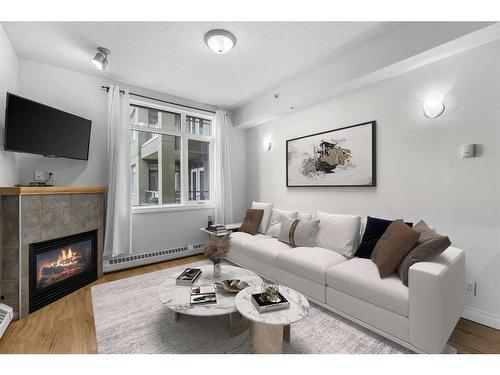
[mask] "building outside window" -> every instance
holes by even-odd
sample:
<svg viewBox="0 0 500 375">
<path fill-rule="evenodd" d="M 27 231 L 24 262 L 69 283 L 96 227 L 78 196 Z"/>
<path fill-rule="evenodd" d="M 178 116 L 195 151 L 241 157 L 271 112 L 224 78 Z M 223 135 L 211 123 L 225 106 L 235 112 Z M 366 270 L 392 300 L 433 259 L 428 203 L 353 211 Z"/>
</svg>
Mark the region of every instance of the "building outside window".
<svg viewBox="0 0 500 375">
<path fill-rule="evenodd" d="M 178 205 L 210 201 L 211 173 L 213 142 L 212 132 L 213 116 L 201 115 L 179 110 L 163 107 L 150 106 L 133 102 L 130 107 L 131 149 L 131 160 L 132 206 Z"/>
</svg>

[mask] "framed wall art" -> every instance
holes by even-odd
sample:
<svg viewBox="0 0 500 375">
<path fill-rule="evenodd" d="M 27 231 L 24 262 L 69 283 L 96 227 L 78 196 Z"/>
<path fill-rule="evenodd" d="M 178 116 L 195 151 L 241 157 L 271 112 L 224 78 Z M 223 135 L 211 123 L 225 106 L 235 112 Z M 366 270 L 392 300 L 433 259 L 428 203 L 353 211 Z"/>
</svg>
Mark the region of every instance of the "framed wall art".
<svg viewBox="0 0 500 375">
<path fill-rule="evenodd" d="M 376 186 L 376 121 L 363 123 L 292 139 L 286 141 L 287 163 L 286 177 L 288 187 L 307 187 L 311 186 L 344 187 L 369 187 Z"/>
</svg>

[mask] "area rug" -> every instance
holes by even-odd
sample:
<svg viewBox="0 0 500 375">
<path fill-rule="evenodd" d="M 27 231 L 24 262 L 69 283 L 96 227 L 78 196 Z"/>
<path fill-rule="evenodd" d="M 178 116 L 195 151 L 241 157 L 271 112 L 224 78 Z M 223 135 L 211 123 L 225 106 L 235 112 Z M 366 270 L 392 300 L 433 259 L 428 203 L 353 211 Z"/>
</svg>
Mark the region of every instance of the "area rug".
<svg viewBox="0 0 500 375">
<path fill-rule="evenodd" d="M 211 317 L 196 317 L 181 315 L 179 320 L 175 322 L 173 312 L 164 307 L 158 298 L 158 289 L 163 280 L 166 269 L 95 286 L 91 288 L 98 353 L 114 353 L 118 354 L 133 353 L 187 353 L 192 354 L 213 353 L 218 354 L 227 353 L 244 354 L 249 352 L 248 331 L 230 339 L 227 316 Z M 284 353 L 309 354 L 349 354 L 385 354 L 412 353 L 409 350 L 383 337 L 317 305 L 311 303 L 311 311 L 307 318 L 291 326 L 291 342 L 284 345 Z M 209 264 L 208 260 L 189 264 L 190 267 Z M 187 265 L 178 267 L 180 273 Z"/>
</svg>

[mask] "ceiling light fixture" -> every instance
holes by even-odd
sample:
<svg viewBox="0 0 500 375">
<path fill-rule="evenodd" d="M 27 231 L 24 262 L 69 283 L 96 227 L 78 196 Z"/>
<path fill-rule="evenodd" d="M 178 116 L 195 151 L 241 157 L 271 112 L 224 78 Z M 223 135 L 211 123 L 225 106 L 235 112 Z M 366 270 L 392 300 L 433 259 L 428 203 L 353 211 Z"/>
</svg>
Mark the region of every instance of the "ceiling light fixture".
<svg viewBox="0 0 500 375">
<path fill-rule="evenodd" d="M 429 118 L 436 118 L 444 112 L 445 108 L 443 98 L 439 93 L 435 92 L 429 92 L 424 99 L 423 106 L 423 110 L 425 115 Z"/>
<path fill-rule="evenodd" d="M 225 54 L 229 52 L 236 44 L 236 37 L 230 32 L 226 30 L 219 29 L 215 29 L 207 32 L 204 38 L 205 42 L 212 51 L 218 54 Z"/>
<path fill-rule="evenodd" d="M 98 47 L 97 49 L 98 51 L 92 61 L 96 67 L 100 70 L 104 70 L 108 63 L 109 62 L 108 57 L 111 53 L 109 49 L 102 47 Z"/>
</svg>

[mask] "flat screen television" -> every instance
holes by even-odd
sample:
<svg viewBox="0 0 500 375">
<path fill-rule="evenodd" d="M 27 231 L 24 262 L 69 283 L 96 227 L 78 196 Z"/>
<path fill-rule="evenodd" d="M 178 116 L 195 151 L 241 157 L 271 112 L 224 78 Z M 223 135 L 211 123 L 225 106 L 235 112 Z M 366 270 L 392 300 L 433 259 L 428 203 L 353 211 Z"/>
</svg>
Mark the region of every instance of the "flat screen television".
<svg viewBox="0 0 500 375">
<path fill-rule="evenodd" d="M 91 121 L 83 118 L 36 102 L 7 92 L 5 126 L 5 150 L 19 152 L 43 155 L 53 157 L 59 157 L 82 160 L 88 160 L 89 147 L 91 130 Z"/>
</svg>

